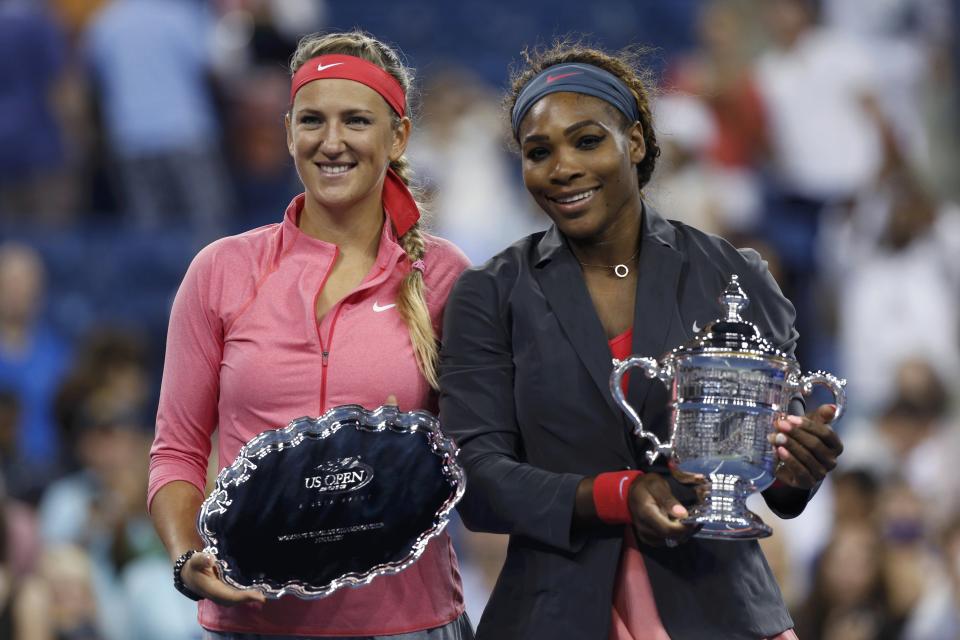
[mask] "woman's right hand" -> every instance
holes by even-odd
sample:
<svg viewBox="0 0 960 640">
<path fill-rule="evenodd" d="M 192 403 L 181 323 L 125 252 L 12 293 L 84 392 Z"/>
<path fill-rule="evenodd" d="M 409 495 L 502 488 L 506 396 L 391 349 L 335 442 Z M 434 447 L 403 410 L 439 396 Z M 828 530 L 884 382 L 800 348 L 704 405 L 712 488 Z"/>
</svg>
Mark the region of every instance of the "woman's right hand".
<svg viewBox="0 0 960 640">
<path fill-rule="evenodd" d="M 685 525 L 680 521 L 688 516 L 688 512 L 673 493 L 667 479 L 658 473 L 647 473 L 636 478 L 629 488 L 628 505 L 633 521 L 634 532 L 638 541 L 649 546 L 675 546 L 695 533 L 698 528 L 694 525 Z M 683 484 L 698 485 L 705 485 L 706 480 L 701 476 L 674 471 L 674 477 Z"/>
<path fill-rule="evenodd" d="M 186 587 L 196 594 L 217 604 L 225 606 L 231 606 L 251 602 L 264 603 L 266 599 L 263 593 L 255 589 L 237 589 L 225 583 L 221 578 L 213 555 L 198 550 L 184 565 L 181 571 L 181 579 Z"/>
</svg>

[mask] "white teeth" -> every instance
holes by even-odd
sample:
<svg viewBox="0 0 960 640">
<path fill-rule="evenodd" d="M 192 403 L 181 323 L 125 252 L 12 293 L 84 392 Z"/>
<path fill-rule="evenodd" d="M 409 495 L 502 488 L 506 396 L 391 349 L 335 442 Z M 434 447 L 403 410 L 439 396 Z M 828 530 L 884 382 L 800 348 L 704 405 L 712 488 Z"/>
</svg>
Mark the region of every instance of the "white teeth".
<svg viewBox="0 0 960 640">
<path fill-rule="evenodd" d="M 568 204 L 577 202 L 585 199 L 593 195 L 596 189 L 592 189 L 582 193 L 567 197 L 561 198 L 554 198 L 555 201 L 561 204 Z"/>
<path fill-rule="evenodd" d="M 341 174 L 347 171 L 352 168 L 352 165 L 321 165 L 320 168 L 323 173 L 336 175 L 337 174 Z"/>
</svg>

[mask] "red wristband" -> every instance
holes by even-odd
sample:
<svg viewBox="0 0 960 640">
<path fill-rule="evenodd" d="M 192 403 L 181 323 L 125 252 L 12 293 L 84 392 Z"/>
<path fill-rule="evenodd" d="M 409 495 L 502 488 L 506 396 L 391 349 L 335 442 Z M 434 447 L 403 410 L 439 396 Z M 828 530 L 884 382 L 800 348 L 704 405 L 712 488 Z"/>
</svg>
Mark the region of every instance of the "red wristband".
<svg viewBox="0 0 960 640">
<path fill-rule="evenodd" d="M 644 472 L 633 470 L 601 473 L 594 478 L 593 487 L 593 499 L 596 511 L 600 520 L 608 524 L 629 524 L 632 520 L 627 498 L 629 486 L 639 476 Z"/>
</svg>

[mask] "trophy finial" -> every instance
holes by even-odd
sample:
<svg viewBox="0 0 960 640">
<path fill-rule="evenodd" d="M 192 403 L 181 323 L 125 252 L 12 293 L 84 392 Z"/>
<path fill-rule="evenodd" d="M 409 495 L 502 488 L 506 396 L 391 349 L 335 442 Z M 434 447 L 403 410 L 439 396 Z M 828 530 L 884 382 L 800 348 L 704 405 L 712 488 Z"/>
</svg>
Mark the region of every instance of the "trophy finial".
<svg viewBox="0 0 960 640">
<path fill-rule="evenodd" d="M 733 322 L 742 322 L 741 311 L 748 306 L 749 300 L 739 283 L 739 275 L 733 274 L 726 288 L 719 298 L 720 303 L 726 307 L 726 321 Z"/>
</svg>

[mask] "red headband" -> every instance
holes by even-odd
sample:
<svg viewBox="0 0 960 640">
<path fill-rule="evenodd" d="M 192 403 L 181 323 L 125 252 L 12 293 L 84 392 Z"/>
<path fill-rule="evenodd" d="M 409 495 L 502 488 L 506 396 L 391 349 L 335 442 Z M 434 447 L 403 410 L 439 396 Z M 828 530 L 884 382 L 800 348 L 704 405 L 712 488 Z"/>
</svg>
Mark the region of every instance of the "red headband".
<svg viewBox="0 0 960 640">
<path fill-rule="evenodd" d="M 334 54 L 317 56 L 308 60 L 297 70 L 292 79 L 290 102 L 292 106 L 296 94 L 304 85 L 315 80 L 330 79 L 345 79 L 361 83 L 376 91 L 399 116 L 405 117 L 406 101 L 405 93 L 399 82 L 390 74 L 375 64 L 354 56 Z M 396 230 L 397 236 L 403 236 L 418 220 L 421 214 L 410 190 L 400 177 L 392 168 L 388 168 L 382 196 L 382 203 Z"/>
<path fill-rule="evenodd" d="M 405 116 L 406 104 L 405 92 L 398 81 L 386 71 L 375 64 L 354 56 L 334 54 L 317 56 L 306 61 L 293 76 L 290 97 L 291 104 L 300 88 L 310 82 L 323 79 L 344 79 L 358 82 L 371 88 L 381 95 L 394 111 L 401 117 Z"/>
</svg>

